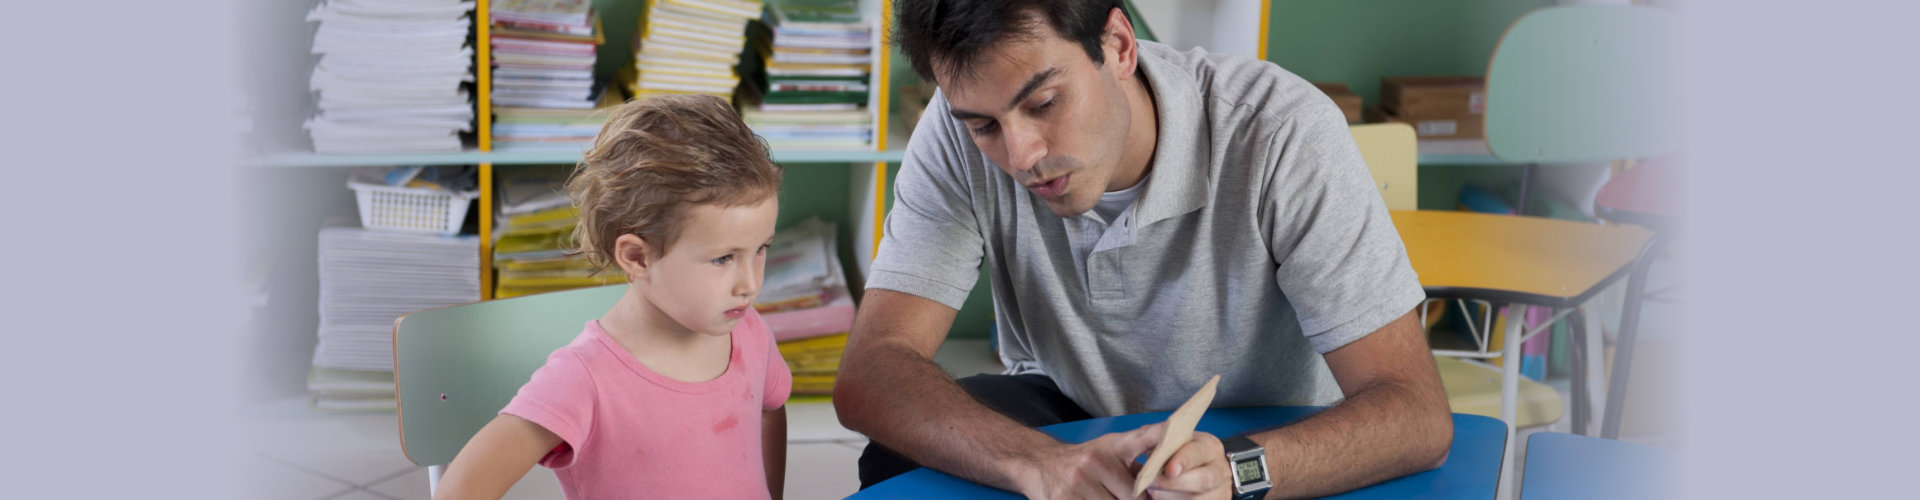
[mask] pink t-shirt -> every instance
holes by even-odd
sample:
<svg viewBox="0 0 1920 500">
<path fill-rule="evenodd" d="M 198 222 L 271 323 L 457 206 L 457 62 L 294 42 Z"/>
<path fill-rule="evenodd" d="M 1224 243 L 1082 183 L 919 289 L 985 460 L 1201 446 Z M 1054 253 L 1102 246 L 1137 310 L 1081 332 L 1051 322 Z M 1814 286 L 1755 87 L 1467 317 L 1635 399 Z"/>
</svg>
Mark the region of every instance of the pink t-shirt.
<svg viewBox="0 0 1920 500">
<path fill-rule="evenodd" d="M 693 383 L 671 379 L 642 365 L 593 320 L 572 343 L 553 352 L 501 413 L 511 414 L 539 424 L 564 440 L 539 463 L 553 469 L 568 499 L 671 498 L 769 498 L 762 449 L 762 412 L 782 407 L 791 390 L 792 378 L 759 314 L 750 310 L 731 334 L 732 347 L 727 371 L 712 381 Z"/>
</svg>

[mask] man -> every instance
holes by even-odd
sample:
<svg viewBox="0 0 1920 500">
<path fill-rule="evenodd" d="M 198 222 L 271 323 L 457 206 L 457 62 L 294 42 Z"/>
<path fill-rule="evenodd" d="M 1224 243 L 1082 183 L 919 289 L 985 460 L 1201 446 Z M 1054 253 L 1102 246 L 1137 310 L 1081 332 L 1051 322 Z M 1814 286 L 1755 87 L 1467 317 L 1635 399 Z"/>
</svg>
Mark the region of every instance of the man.
<svg viewBox="0 0 1920 500">
<path fill-rule="evenodd" d="M 1201 433 L 1175 453 L 1151 487 L 1154 497 L 1290 497 L 1332 494 L 1434 467 L 1444 461 L 1452 430 L 1447 401 L 1413 309 L 1425 297 L 1339 111 L 1310 84 L 1268 63 L 1137 41 L 1119 0 L 899 0 L 896 39 L 918 73 L 940 85 L 911 141 L 834 395 L 840 421 L 873 439 L 860 461 L 863 487 L 922 465 L 1031 497 L 1131 497 L 1134 458 L 1155 446 L 1162 424 L 1067 445 L 1031 428 L 1064 421 L 1175 408 L 1215 373 L 1223 376 L 1213 406 L 1335 405 L 1288 427 L 1228 439 Z M 954 382 L 930 362 L 984 262 L 989 268 L 1006 375 L 981 375 Z M 1228 467 L 1227 452 L 1264 452 L 1271 489 L 1234 480 Z"/>
</svg>

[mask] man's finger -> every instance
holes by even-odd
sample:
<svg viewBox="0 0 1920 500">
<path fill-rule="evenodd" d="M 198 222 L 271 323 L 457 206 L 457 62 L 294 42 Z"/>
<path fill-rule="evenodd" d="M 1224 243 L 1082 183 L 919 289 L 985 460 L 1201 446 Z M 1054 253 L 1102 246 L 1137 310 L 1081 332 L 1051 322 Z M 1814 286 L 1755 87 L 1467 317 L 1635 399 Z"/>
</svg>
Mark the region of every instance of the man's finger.
<svg viewBox="0 0 1920 500">
<path fill-rule="evenodd" d="M 1227 484 L 1226 471 L 1219 465 L 1195 468 L 1183 471 L 1177 476 L 1157 478 L 1150 490 L 1191 495 L 1217 490 Z"/>
<path fill-rule="evenodd" d="M 1161 472 L 1162 477 L 1174 477 L 1187 470 L 1198 469 L 1212 462 L 1225 462 L 1224 447 L 1219 439 L 1208 433 L 1196 432 L 1190 441 L 1175 452 Z"/>
<path fill-rule="evenodd" d="M 1164 434 L 1167 425 L 1164 421 L 1119 434 L 1113 443 L 1112 453 L 1122 459 L 1125 463 L 1132 464 L 1134 459 L 1152 450 Z"/>
</svg>

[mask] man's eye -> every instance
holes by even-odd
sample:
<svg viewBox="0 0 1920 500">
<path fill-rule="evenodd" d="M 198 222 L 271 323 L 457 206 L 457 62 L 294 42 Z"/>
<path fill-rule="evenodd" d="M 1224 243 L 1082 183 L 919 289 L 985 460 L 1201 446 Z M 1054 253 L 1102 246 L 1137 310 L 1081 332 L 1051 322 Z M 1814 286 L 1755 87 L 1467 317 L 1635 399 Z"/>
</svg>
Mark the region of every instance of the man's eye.
<svg viewBox="0 0 1920 500">
<path fill-rule="evenodd" d="M 1030 108 L 1031 112 L 1037 114 L 1042 113 L 1051 109 L 1057 101 L 1057 98 L 1051 98 L 1046 101 L 1034 107 Z"/>
<path fill-rule="evenodd" d="M 989 134 L 997 130 L 997 122 L 989 122 L 981 127 L 972 128 L 972 132 L 977 135 L 984 135 Z"/>
</svg>

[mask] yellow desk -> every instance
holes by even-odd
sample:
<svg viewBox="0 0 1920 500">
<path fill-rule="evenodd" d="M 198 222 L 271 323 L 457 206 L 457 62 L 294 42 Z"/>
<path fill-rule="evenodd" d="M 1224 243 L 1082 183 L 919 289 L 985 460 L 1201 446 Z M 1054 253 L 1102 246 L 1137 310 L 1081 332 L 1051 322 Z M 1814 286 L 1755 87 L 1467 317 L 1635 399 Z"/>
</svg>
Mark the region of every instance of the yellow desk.
<svg viewBox="0 0 1920 500">
<path fill-rule="evenodd" d="M 1390 215 L 1409 253 L 1410 261 L 1429 297 L 1481 300 L 1511 304 L 1501 349 L 1499 418 L 1508 424 L 1510 456 L 1514 428 L 1520 423 L 1518 408 L 1521 394 L 1520 347 L 1531 333 L 1522 332 L 1528 307 L 1546 307 L 1570 313 L 1631 271 L 1654 235 L 1644 228 L 1622 225 L 1607 226 L 1542 218 L 1447 211 L 1391 210 Z M 1584 355 L 1578 353 L 1587 349 L 1584 329 L 1576 316 L 1574 323 L 1574 427 L 1584 428 L 1589 397 Z M 1483 343 L 1477 353 L 1439 353 L 1490 358 Z"/>
<path fill-rule="evenodd" d="M 1390 215 L 1409 253 L 1410 261 L 1428 295 L 1485 300 L 1563 309 L 1575 307 L 1624 276 L 1653 233 L 1637 226 L 1615 225 L 1609 226 L 1539 218 L 1447 211 L 1392 210 Z"/>
</svg>

